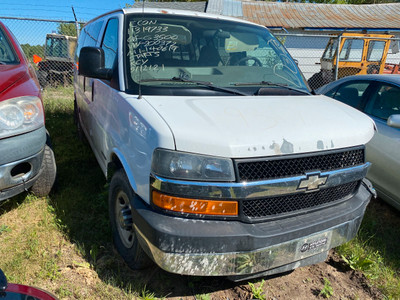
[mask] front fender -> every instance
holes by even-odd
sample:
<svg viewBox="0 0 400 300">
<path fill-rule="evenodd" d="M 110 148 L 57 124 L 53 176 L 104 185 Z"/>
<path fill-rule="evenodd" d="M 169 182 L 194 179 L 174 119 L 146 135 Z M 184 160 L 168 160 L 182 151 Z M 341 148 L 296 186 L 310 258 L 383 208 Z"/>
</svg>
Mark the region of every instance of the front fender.
<svg viewBox="0 0 400 300">
<path fill-rule="evenodd" d="M 113 154 L 117 156 L 118 160 L 120 161 L 125 172 L 128 178 L 130 184 L 135 193 L 137 192 L 137 185 L 133 175 L 133 173 L 128 163 L 123 154 L 119 149 L 115 148 L 113 148 L 112 151 Z"/>
</svg>

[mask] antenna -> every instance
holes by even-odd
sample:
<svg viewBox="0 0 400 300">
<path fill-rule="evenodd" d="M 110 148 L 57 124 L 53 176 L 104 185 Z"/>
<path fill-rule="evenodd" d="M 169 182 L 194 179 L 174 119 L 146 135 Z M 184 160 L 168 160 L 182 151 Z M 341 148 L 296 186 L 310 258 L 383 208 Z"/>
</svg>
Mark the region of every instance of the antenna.
<svg viewBox="0 0 400 300">
<path fill-rule="evenodd" d="M 75 7 L 71 6 L 75 21 L 75 25 L 76 29 L 77 38 L 79 38 L 79 28 L 78 23 L 74 9 L 74 8 Z"/>
</svg>

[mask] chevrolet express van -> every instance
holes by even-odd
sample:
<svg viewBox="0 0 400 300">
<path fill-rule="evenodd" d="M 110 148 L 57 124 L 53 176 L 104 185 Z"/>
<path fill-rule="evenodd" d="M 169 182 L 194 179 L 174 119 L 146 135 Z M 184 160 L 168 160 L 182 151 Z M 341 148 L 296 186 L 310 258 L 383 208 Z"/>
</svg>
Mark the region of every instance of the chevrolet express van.
<svg viewBox="0 0 400 300">
<path fill-rule="evenodd" d="M 235 280 L 277 273 L 322 261 L 327 257 L 328 250 L 350 240 L 356 234 L 373 191 L 371 186 L 364 178 L 369 166 L 365 159 L 364 146 L 374 134 L 374 123 L 367 116 L 335 100 L 311 93 L 298 67 L 286 50 L 265 27 L 234 18 L 186 11 L 147 9 L 121 9 L 105 14 L 87 23 L 81 32 L 76 53 L 75 96 L 75 116 L 79 131 L 86 136 L 106 178 L 110 179 L 109 212 L 115 247 L 132 270 L 145 267 L 150 259 L 167 271 L 186 275 L 229 276 Z"/>
</svg>

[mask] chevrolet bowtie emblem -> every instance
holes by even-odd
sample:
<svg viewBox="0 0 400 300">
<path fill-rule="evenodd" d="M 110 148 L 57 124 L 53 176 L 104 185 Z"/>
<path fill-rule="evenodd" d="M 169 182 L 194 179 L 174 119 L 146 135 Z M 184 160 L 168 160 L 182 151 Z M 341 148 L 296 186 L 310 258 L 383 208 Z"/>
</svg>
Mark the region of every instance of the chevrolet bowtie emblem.
<svg viewBox="0 0 400 300">
<path fill-rule="evenodd" d="M 311 174 L 307 174 L 307 178 L 306 179 L 302 179 L 299 184 L 298 189 L 305 189 L 306 191 L 310 191 L 319 189 L 321 186 L 325 185 L 328 178 L 328 176 L 321 176 L 320 173 L 313 173 Z"/>
</svg>

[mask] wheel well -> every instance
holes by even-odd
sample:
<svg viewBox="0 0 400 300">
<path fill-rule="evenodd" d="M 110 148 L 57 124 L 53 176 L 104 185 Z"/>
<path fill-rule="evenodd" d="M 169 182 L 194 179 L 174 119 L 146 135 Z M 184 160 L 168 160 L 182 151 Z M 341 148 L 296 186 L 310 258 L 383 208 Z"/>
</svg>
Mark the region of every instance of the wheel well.
<svg viewBox="0 0 400 300">
<path fill-rule="evenodd" d="M 123 166 L 120 160 L 116 154 L 114 153 L 112 156 L 111 161 L 112 162 L 108 163 L 107 170 L 107 181 L 111 181 L 111 179 L 114 173 L 118 170 L 123 168 Z"/>
</svg>

